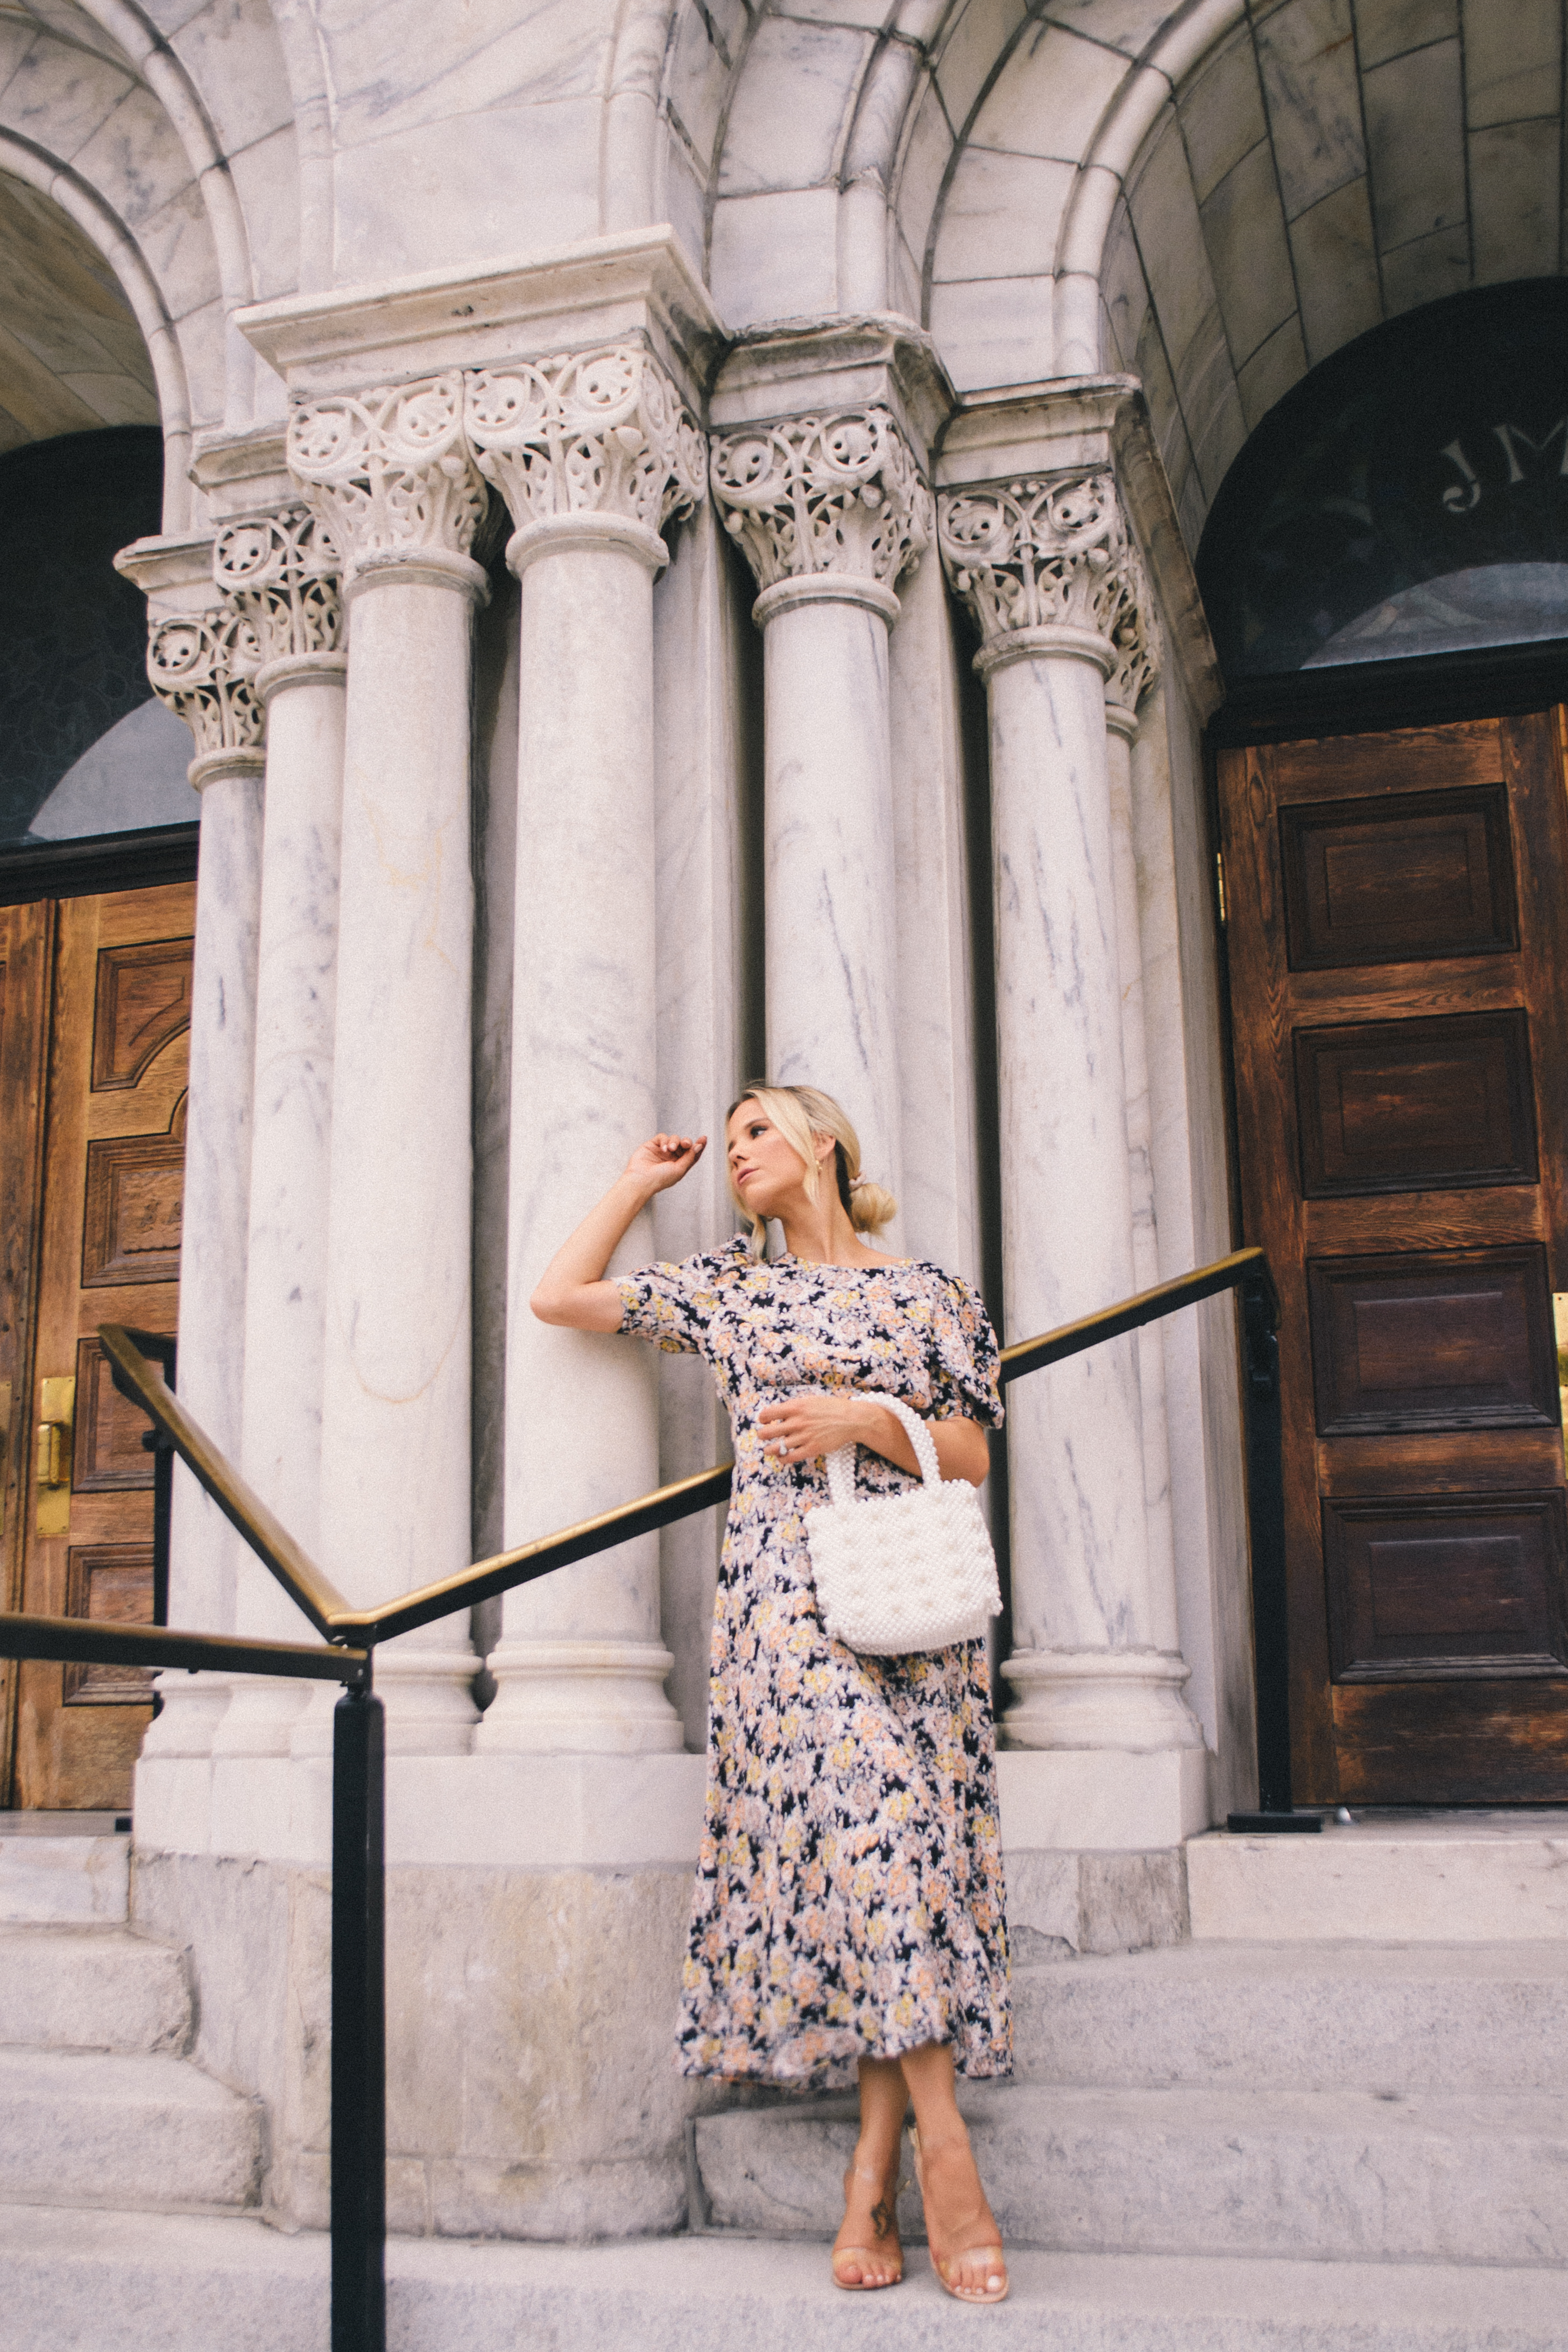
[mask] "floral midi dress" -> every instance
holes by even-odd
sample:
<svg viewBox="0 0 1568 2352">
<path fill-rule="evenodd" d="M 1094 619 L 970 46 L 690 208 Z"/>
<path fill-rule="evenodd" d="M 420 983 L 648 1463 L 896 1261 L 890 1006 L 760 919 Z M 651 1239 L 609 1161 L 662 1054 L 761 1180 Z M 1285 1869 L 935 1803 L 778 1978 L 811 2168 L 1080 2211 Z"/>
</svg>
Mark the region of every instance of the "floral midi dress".
<svg viewBox="0 0 1568 2352">
<path fill-rule="evenodd" d="M 643 1270 L 620 1280 L 624 1331 L 707 1359 L 731 1416 L 736 1464 L 713 1622 L 707 1801 L 677 2032 L 681 2073 L 826 2087 L 851 2084 L 860 2057 L 891 2058 L 929 2042 L 951 2042 L 960 2074 L 994 2077 L 1012 2069 L 1008 1969 L 988 1665 L 983 1642 L 904 1656 L 859 1656 L 826 1634 L 818 1613 L 803 1514 L 828 1496 L 823 1461 L 784 1465 L 764 1456 L 757 1416 L 763 1405 L 803 1391 L 887 1391 L 929 1416 L 1000 1424 L 997 1344 L 983 1306 L 967 1286 L 929 1263 L 890 1261 L 884 1269 L 755 1261 L 740 1237 L 725 1250 Z M 856 1456 L 858 1494 L 901 1492 L 918 1481 L 865 1448 Z"/>
</svg>

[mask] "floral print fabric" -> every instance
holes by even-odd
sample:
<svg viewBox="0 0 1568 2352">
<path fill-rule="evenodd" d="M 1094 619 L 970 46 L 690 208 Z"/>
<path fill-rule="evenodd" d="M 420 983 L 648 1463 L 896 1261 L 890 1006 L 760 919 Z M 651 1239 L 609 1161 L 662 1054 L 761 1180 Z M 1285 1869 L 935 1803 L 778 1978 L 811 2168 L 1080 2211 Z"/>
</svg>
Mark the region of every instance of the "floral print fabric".
<svg viewBox="0 0 1568 2352">
<path fill-rule="evenodd" d="M 763 1404 L 805 1390 L 886 1390 L 929 1416 L 1000 1423 L 997 1344 L 983 1306 L 964 1283 L 923 1262 L 868 1268 L 754 1261 L 740 1238 L 727 1249 L 621 1279 L 624 1331 L 707 1358 L 731 1417 L 735 1467 L 712 1633 L 708 1793 L 679 2021 L 681 2072 L 822 2086 L 850 2083 L 860 2057 L 891 2058 L 928 2042 L 950 2042 L 960 2074 L 991 2077 L 1012 2068 L 1008 1971 L 988 1668 L 983 1643 L 902 1657 L 859 1657 L 825 1633 L 817 1611 L 803 1514 L 828 1496 L 823 1463 L 781 1465 L 764 1456 L 756 1418 Z M 919 1482 L 864 1448 L 858 1455 L 858 1493 L 899 1492 Z"/>
</svg>

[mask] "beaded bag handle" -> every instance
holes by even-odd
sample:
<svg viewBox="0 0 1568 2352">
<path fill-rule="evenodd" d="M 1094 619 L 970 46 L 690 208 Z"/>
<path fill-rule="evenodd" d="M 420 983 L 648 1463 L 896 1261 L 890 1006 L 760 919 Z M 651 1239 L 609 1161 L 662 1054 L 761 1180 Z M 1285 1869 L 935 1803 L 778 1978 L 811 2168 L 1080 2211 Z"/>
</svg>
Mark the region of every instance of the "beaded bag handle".
<svg viewBox="0 0 1568 2352">
<path fill-rule="evenodd" d="M 910 1405 L 879 1391 L 873 1400 L 896 1415 L 910 1436 L 926 1489 L 939 1488 L 942 1483 L 936 1447 L 924 1421 Z M 831 1500 L 836 1507 L 844 1507 L 855 1501 L 856 1444 L 852 1443 L 826 1455 L 826 1473 Z"/>
</svg>

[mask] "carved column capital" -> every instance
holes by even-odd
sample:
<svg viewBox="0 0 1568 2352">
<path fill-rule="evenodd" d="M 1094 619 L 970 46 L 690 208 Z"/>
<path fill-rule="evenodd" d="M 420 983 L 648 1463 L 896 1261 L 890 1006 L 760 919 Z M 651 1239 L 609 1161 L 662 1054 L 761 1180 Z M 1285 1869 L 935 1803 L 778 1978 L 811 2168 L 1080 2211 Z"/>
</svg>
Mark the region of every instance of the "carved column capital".
<svg viewBox="0 0 1568 2352">
<path fill-rule="evenodd" d="M 253 752 L 259 760 L 265 717 L 253 683 L 261 653 L 254 626 L 248 615 L 227 603 L 199 615 L 174 614 L 155 622 L 151 628 L 147 666 L 150 681 L 157 697 L 192 729 L 198 766 L 213 756 Z"/>
<path fill-rule="evenodd" d="M 464 428 L 479 470 L 501 490 L 518 532 L 568 518 L 605 518 L 637 526 L 656 537 L 669 520 L 689 514 L 705 494 L 707 472 L 701 433 L 669 377 L 651 354 L 637 343 L 616 343 L 577 353 L 469 372 L 464 377 Z"/>
<path fill-rule="evenodd" d="M 1157 680 L 1163 665 L 1163 646 L 1149 579 L 1136 545 L 1129 536 L 1121 578 L 1121 591 L 1110 634 L 1117 659 L 1105 685 L 1108 713 L 1124 713 L 1131 724 L 1145 692 Z"/>
<path fill-rule="evenodd" d="M 1107 698 L 1121 705 L 1142 691 L 1157 667 L 1158 656 L 1147 583 L 1109 469 L 1032 478 L 944 492 L 939 500 L 938 538 L 947 575 L 979 623 L 983 641 L 978 664 L 986 669 L 1013 652 L 1041 651 L 1054 635 L 1061 646 L 1096 658 L 1108 678 Z"/>
<path fill-rule="evenodd" d="M 761 592 L 786 582 L 835 574 L 870 581 L 889 593 L 931 541 L 931 500 L 910 446 L 889 409 L 873 404 L 751 425 L 712 435 L 710 479 L 727 530 L 744 551 Z"/>
<path fill-rule="evenodd" d="M 287 439 L 288 464 L 306 502 L 342 554 L 344 588 L 370 570 L 424 562 L 428 569 L 468 586 L 482 585 L 482 576 L 468 554 L 487 502 L 486 489 L 464 437 L 462 376 L 453 370 L 439 376 L 357 394 L 323 396 L 299 405 L 289 418 Z"/>
<path fill-rule="evenodd" d="M 228 608 L 251 622 L 261 664 L 339 653 L 342 634 L 342 607 L 338 577 L 341 561 L 331 532 L 310 507 L 300 506 L 230 520 L 219 530 L 214 547 L 214 579 Z"/>
</svg>

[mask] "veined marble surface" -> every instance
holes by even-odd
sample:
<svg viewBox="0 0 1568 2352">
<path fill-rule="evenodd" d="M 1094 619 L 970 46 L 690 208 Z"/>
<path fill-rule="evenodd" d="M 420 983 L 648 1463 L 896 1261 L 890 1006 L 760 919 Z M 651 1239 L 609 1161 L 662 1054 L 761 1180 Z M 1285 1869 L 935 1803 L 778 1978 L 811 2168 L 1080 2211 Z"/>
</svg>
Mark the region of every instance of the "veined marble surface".
<svg viewBox="0 0 1568 2352">
<path fill-rule="evenodd" d="M 377 573 L 353 598 L 346 723 L 327 1257 L 320 1525 L 322 1565 L 357 1601 L 405 1591 L 461 1570 L 470 1559 L 470 1039 L 473 896 L 469 859 L 468 758 L 469 596 L 464 587 Z M 466 1620 L 449 1618 L 382 1650 L 377 1680 L 388 1703 L 388 1746 L 466 1748 L 475 1711 L 467 1686 L 475 1668 Z"/>
<path fill-rule="evenodd" d="M 189 1108 L 186 1131 L 176 1384 L 181 1400 L 221 1450 L 237 1461 L 241 1444 L 242 1360 L 236 1339 L 244 1321 L 262 829 L 262 761 L 240 756 L 233 772 L 214 776 L 201 794 L 201 845 L 193 974 Z M 171 1528 L 169 1611 L 172 1622 L 214 1633 L 233 1631 L 240 1541 L 182 1464 L 175 1464 Z M 164 1676 L 163 1709 L 143 1743 L 144 1755 L 205 1754 L 226 1701 L 226 1685 L 215 1677 Z"/>
<path fill-rule="evenodd" d="M 261 878 L 240 1463 L 247 1481 L 310 1554 L 318 1549 L 331 1128 L 344 712 L 344 666 L 328 655 L 316 671 L 274 689 L 269 698 Z M 292 1722 L 310 1700 L 311 1689 L 259 1678 L 239 1684 L 216 1744 L 219 1754 L 287 1753 Z M 260 1562 L 247 1553 L 238 1564 L 236 1629 L 293 1641 L 310 1637 L 300 1612 Z"/>
<path fill-rule="evenodd" d="M 764 635 L 767 1036 L 768 1075 L 775 1084 L 813 1084 L 839 1099 L 859 1135 L 863 1172 L 898 1194 L 902 1180 L 893 785 L 889 733 L 888 623 L 878 611 L 848 600 L 785 603 L 768 618 Z M 901 1220 L 894 1220 L 879 1245 L 902 1252 Z"/>
<path fill-rule="evenodd" d="M 761 777 L 742 728 L 743 662 L 761 654 L 750 618 L 751 582 L 729 551 L 710 501 L 678 533 L 669 568 L 653 601 L 658 1125 L 673 1130 L 707 1132 L 709 1150 L 690 1176 L 653 1203 L 654 1254 L 669 1262 L 722 1244 L 744 1222 L 729 1194 L 722 1131 L 729 1104 L 753 1072 L 743 1035 L 751 990 L 745 974 L 761 944 L 745 936 L 748 834 L 760 812 Z M 691 1748 L 705 1745 L 711 1610 L 723 1517 L 719 1511 L 677 1523 L 659 1537 L 661 1626 L 675 1664 L 668 1685 Z M 729 1458 L 729 1423 L 706 1364 L 696 1357 L 658 1356 L 659 1477 L 668 1481 Z"/>
<path fill-rule="evenodd" d="M 548 1261 L 656 1126 L 652 554 L 624 538 L 586 546 L 576 537 L 535 551 L 522 575 L 517 873 L 513 971 L 504 1523 L 509 1544 L 546 1534 L 654 1486 L 658 1465 L 655 1368 L 648 1349 L 604 1335 L 549 1328 L 532 1317 L 528 1301 Z M 479 1737 L 482 1748 L 633 1749 L 681 1747 L 682 1728 L 661 1687 L 670 1662 L 659 1641 L 658 1539 L 646 1538 L 507 1595 L 502 1641 L 489 1661 L 499 1686 Z M 617 1270 L 649 1261 L 653 1219 L 639 1216 L 612 1264 Z"/>
<path fill-rule="evenodd" d="M 990 677 L 1005 1296 L 1009 1339 L 1038 1333 L 1127 1296 L 1135 1288 L 1115 901 L 1102 684 L 1098 666 L 1079 656 L 1042 655 L 1001 664 Z M 1152 1648 L 1141 1409 L 1135 1343 L 1126 1339 L 1098 1348 L 1013 1389 L 1009 1447 L 1016 1649 L 1021 1653 L 1119 1651 Z M 1023 1744 L 1056 1745 L 1045 1722 L 1011 1727 Z"/>
</svg>

